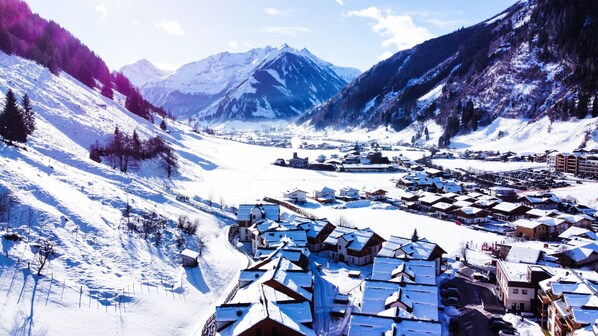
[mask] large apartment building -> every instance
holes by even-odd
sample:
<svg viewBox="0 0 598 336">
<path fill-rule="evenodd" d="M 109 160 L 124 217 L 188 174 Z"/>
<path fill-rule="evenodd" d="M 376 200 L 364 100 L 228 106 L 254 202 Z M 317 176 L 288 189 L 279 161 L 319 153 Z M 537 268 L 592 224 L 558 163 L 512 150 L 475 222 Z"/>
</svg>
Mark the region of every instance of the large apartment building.
<svg viewBox="0 0 598 336">
<path fill-rule="evenodd" d="M 569 173 L 591 177 L 598 178 L 598 154 L 574 152 L 575 153 L 554 153 L 548 156 L 547 161 L 547 165 L 550 170 Z"/>
</svg>

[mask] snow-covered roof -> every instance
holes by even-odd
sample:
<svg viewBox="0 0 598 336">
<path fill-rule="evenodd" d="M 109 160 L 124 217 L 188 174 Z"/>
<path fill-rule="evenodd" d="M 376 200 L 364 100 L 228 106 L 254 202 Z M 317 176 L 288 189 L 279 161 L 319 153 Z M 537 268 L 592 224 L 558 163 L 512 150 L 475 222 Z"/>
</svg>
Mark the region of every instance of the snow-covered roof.
<svg viewBox="0 0 598 336">
<path fill-rule="evenodd" d="M 452 204 L 460 208 L 469 207 L 474 203 L 467 201 L 456 201 L 456 202 Z"/>
<path fill-rule="evenodd" d="M 406 310 L 402 309 L 395 311 L 396 317 L 426 319 L 427 320 L 438 320 L 438 288 L 436 285 L 402 284 L 386 281 L 366 280 L 364 284 L 363 300 L 361 312 L 367 314 L 378 314 L 387 310 L 392 303 L 387 300 L 389 299 L 394 302 L 401 303 L 409 307 L 410 312 Z"/>
<path fill-rule="evenodd" d="M 410 239 L 395 236 L 391 236 L 388 241 L 383 244 L 382 248 L 378 254 L 378 256 L 385 257 L 394 257 L 404 259 L 409 259 L 430 260 L 430 259 L 438 246 L 440 253 L 447 253 L 435 243 L 431 243 L 425 240 L 421 239 L 415 242 Z"/>
<path fill-rule="evenodd" d="M 497 211 L 508 212 L 506 213 L 511 212 L 515 210 L 520 207 L 522 207 L 520 205 L 509 202 L 501 202 L 493 207 L 493 209 Z"/>
<path fill-rule="evenodd" d="M 512 223 L 515 227 L 519 227 L 531 229 L 535 228 L 541 225 L 546 225 L 546 224 L 538 222 L 538 221 L 526 219 L 520 219 Z"/>
<path fill-rule="evenodd" d="M 361 229 L 352 231 L 354 232 L 349 232 L 344 234 L 337 239 L 345 239 L 348 243 L 346 247 L 349 250 L 355 251 L 357 252 L 362 251 L 364 247 L 368 244 L 375 234 L 371 229 L 367 228 L 368 229 Z"/>
<path fill-rule="evenodd" d="M 237 221 L 246 221 L 250 220 L 251 216 L 251 212 L 255 207 L 262 211 L 263 218 L 274 220 L 278 220 L 279 215 L 280 211 L 280 206 L 277 204 L 269 204 L 243 204 L 239 205 L 237 216 Z"/>
<path fill-rule="evenodd" d="M 265 245 L 265 247 L 269 247 L 276 246 L 284 242 L 290 241 L 293 242 L 293 246 L 301 247 L 305 247 L 307 244 L 307 233 L 303 230 L 297 229 L 295 230 L 285 230 L 267 231 L 260 234 L 260 238 L 262 238 Z"/>
<path fill-rule="evenodd" d="M 442 202 L 438 202 L 434 204 L 433 203 L 432 208 L 436 210 L 445 211 L 447 210 L 455 207 L 453 204 L 449 203 Z"/>
<path fill-rule="evenodd" d="M 562 233 L 559 236 L 560 239 L 571 239 L 574 237 L 578 236 L 587 237 L 594 240 L 598 240 L 598 235 L 594 232 L 589 230 L 589 229 L 573 226 L 571 226 Z"/>
<path fill-rule="evenodd" d="M 594 219 L 593 218 L 585 214 L 571 215 L 573 214 L 561 214 L 557 216 L 557 218 L 562 219 L 572 224 L 575 224 L 580 222 L 584 220 L 592 221 Z"/>
<path fill-rule="evenodd" d="M 467 215 L 475 215 L 485 211 L 484 209 L 473 207 L 466 206 L 456 210 L 454 211 L 456 212 L 460 211 Z"/>
<path fill-rule="evenodd" d="M 433 204 L 440 201 L 442 198 L 443 200 L 443 196 L 437 195 L 427 195 L 429 196 L 425 196 L 419 199 L 420 203 Z"/>
<path fill-rule="evenodd" d="M 381 257 L 376 257 L 374 260 L 371 278 L 372 280 L 399 281 L 403 280 L 411 283 L 433 285 L 436 283 L 436 279 L 435 262 L 426 260 L 404 260 L 395 258 Z M 400 277 L 400 274 L 392 274 L 403 266 L 405 268 L 400 272 L 405 272 L 414 276 L 413 280 L 409 279 L 409 277 Z"/>
<path fill-rule="evenodd" d="M 559 211 L 555 210 L 550 210 L 536 209 L 532 209 L 528 211 L 527 210 L 526 214 L 531 216 L 538 217 L 542 217 L 554 215 L 559 214 Z"/>
<path fill-rule="evenodd" d="M 391 336 L 398 335 L 421 336 L 439 336 L 443 333 L 440 322 L 411 320 L 404 319 L 395 321 L 395 318 L 382 316 L 376 316 L 357 314 L 352 314 L 349 326 L 348 336 L 381 335 Z"/>
<path fill-rule="evenodd" d="M 261 300 L 256 300 L 258 301 L 245 306 L 230 306 L 224 305 L 216 308 L 216 321 L 236 321 L 219 332 L 220 336 L 230 336 L 242 334 L 247 331 L 260 322 L 269 319 L 274 321 L 296 332 L 306 335 L 316 335 L 314 330 L 304 325 L 313 322 L 310 306 L 308 302 L 265 302 Z"/>
<path fill-rule="evenodd" d="M 565 220 L 563 219 L 551 217 L 540 217 L 535 220 L 546 225 L 550 227 L 557 226 L 561 224 L 565 223 Z"/>
<path fill-rule="evenodd" d="M 516 245 L 511 247 L 507 256 L 505 259 L 508 262 L 520 263 L 529 264 L 536 264 L 541 254 L 541 250 L 523 246 L 518 246 Z"/>
<path fill-rule="evenodd" d="M 194 251 L 189 249 L 184 249 L 181 253 L 182 256 L 187 257 L 192 259 L 196 259 L 200 256 L 199 252 Z"/>
</svg>

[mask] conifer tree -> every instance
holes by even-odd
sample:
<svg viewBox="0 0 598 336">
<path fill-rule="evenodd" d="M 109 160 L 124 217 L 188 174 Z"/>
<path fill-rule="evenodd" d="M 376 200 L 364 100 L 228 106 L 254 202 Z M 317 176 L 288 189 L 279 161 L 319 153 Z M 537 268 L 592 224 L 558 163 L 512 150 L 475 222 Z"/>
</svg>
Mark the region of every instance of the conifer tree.
<svg viewBox="0 0 598 336">
<path fill-rule="evenodd" d="M 25 143 L 27 136 L 27 128 L 23 117 L 23 113 L 20 107 L 18 106 L 16 97 L 11 89 L 9 89 L 6 96 L 4 107 L 0 116 L 0 134 L 8 143 L 12 145 L 13 141 Z"/>
<path fill-rule="evenodd" d="M 591 114 L 593 118 L 598 117 L 598 96 L 595 96 L 593 102 L 592 110 L 592 114 Z"/>
<path fill-rule="evenodd" d="M 411 240 L 414 242 L 417 242 L 419 239 L 418 232 L 417 234 L 417 229 L 414 229 Z"/>
<path fill-rule="evenodd" d="M 162 130 L 166 130 L 167 128 L 165 121 L 165 120 L 163 117 L 161 124 L 160 122 L 160 127 Z"/>
<path fill-rule="evenodd" d="M 27 94 L 25 94 L 22 99 L 21 107 L 22 107 L 23 116 L 24 122 L 26 129 L 27 135 L 28 135 L 32 134 L 35 129 L 35 119 L 34 112 L 32 107 L 31 102 Z"/>
</svg>

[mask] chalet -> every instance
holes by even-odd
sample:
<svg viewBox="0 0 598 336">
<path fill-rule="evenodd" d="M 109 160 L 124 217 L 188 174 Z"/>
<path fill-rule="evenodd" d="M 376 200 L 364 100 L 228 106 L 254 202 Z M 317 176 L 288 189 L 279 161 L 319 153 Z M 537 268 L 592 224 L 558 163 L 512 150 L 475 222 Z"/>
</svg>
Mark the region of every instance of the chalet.
<svg viewBox="0 0 598 336">
<path fill-rule="evenodd" d="M 518 219 L 524 218 L 526 213 L 531 209 L 524 205 L 520 205 L 508 202 L 501 202 L 493 207 L 491 210 L 495 219 L 505 221 L 514 221 Z"/>
<path fill-rule="evenodd" d="M 559 218 L 547 217 L 541 217 L 534 220 L 544 224 L 548 227 L 547 238 L 550 239 L 555 239 L 561 234 L 569 227 L 572 225 L 563 219 Z"/>
<path fill-rule="evenodd" d="M 598 296 L 596 293 L 596 283 L 598 283 L 598 277 L 596 272 L 592 271 L 583 271 L 579 270 L 573 271 L 563 270 L 548 279 L 541 281 L 539 285 L 538 295 L 540 319 L 543 327 L 547 329 L 549 335 L 553 336 L 568 335 L 589 335 L 594 334 L 595 322 L 598 318 Z"/>
<path fill-rule="evenodd" d="M 237 223 L 239 227 L 240 241 L 247 242 L 251 240 L 251 235 L 248 228 L 260 220 L 267 219 L 274 221 L 280 221 L 280 206 L 277 204 L 271 204 L 265 203 L 263 204 L 240 204 L 237 214 Z"/>
<path fill-rule="evenodd" d="M 334 203 L 335 201 L 335 196 L 336 190 L 332 189 L 328 187 L 325 187 L 319 190 L 314 190 L 313 193 L 314 199 L 320 203 L 325 204 Z"/>
<path fill-rule="evenodd" d="M 307 157 L 306 158 L 302 158 L 298 157 L 297 152 L 294 152 L 293 154 L 293 158 L 289 160 L 288 161 L 288 166 L 294 168 L 307 168 L 309 161 Z"/>
<path fill-rule="evenodd" d="M 556 196 L 552 195 L 526 195 L 519 198 L 518 201 L 522 204 L 534 209 L 547 210 L 556 210 L 559 204 L 560 200 Z"/>
<path fill-rule="evenodd" d="M 535 240 L 542 240 L 548 238 L 548 226 L 540 222 L 533 220 L 523 219 L 519 219 L 512 224 L 515 226 L 517 236 L 524 237 L 528 239 Z"/>
<path fill-rule="evenodd" d="M 477 224 L 484 223 L 488 222 L 488 217 L 490 213 L 489 211 L 480 208 L 470 207 L 463 207 L 455 210 L 454 209 L 452 213 L 456 220 L 457 220 L 463 224 Z"/>
<path fill-rule="evenodd" d="M 395 258 L 405 260 L 422 260 L 433 261 L 435 265 L 435 271 L 436 275 L 440 275 L 442 261 L 442 257 L 446 252 L 440 246 L 425 239 L 421 239 L 414 241 L 410 238 L 404 238 L 396 236 L 391 236 L 387 242 L 383 244 L 382 248 L 377 256 L 380 257 L 384 257 Z"/>
<path fill-rule="evenodd" d="M 312 303 L 313 293 L 313 282 L 311 272 L 301 268 L 281 257 L 277 257 L 259 262 L 241 272 L 239 280 L 239 288 L 231 299 L 226 303 L 216 307 L 215 322 L 217 335 L 316 335 L 313 329 Z"/>
<path fill-rule="evenodd" d="M 356 265 L 363 265 L 371 263 L 380 250 L 382 245 L 385 240 L 379 236 L 369 228 L 363 229 L 354 229 L 341 227 L 337 227 L 328 237 L 324 242 L 329 258 Z"/>
<path fill-rule="evenodd" d="M 598 241 L 588 243 L 588 242 L 572 240 L 564 246 L 564 250 L 555 254 L 555 255 L 559 260 L 561 265 L 568 267 L 577 268 L 592 264 L 596 264 L 598 260 Z"/>
<path fill-rule="evenodd" d="M 373 190 L 369 190 L 365 191 L 365 197 L 370 200 L 375 201 L 382 201 L 386 199 L 386 197 L 387 191 L 382 189 L 371 189 Z"/>
<path fill-rule="evenodd" d="M 283 196 L 285 200 L 290 202 L 293 203 L 297 203 L 302 204 L 306 202 L 307 198 L 307 192 L 304 191 L 296 188 L 294 189 L 288 190 L 283 193 Z"/>
<path fill-rule="evenodd" d="M 584 214 L 576 215 L 565 214 L 561 214 L 557 216 L 556 217 L 556 218 L 565 220 L 571 226 L 583 228 L 590 228 L 592 225 L 592 221 L 593 221 L 591 217 Z"/>
<path fill-rule="evenodd" d="M 349 187 L 345 187 L 340 189 L 338 198 L 347 201 L 359 200 L 361 198 L 359 192 L 359 190 L 354 188 Z"/>
<path fill-rule="evenodd" d="M 323 220 L 304 220 L 296 225 L 297 227 L 306 232 L 307 238 L 307 246 L 310 251 L 314 252 L 318 252 L 324 250 L 325 248 L 324 242 L 329 235 L 334 231 L 336 227 L 325 219 Z"/>
<path fill-rule="evenodd" d="M 200 254 L 200 253 L 189 249 L 185 249 L 181 252 L 182 262 L 182 266 L 185 267 L 194 267 L 198 266 L 198 261 Z"/>
<path fill-rule="evenodd" d="M 420 208 L 424 211 L 432 211 L 432 206 L 440 202 L 451 204 L 455 201 L 454 200 L 449 198 L 444 197 L 444 196 L 432 194 L 433 195 L 428 195 L 421 198 L 417 201 L 419 204 Z"/>
<path fill-rule="evenodd" d="M 560 234 L 558 238 L 565 242 L 567 242 L 575 238 L 581 238 L 593 240 L 598 241 L 598 234 L 586 228 L 572 226 Z"/>
<path fill-rule="evenodd" d="M 497 293 L 505 308 L 511 311 L 524 312 L 531 312 L 535 311 L 539 305 L 538 298 L 539 283 L 551 277 L 552 268 L 544 266 L 515 263 L 502 261 L 498 261 L 496 269 L 497 281 Z"/>
<path fill-rule="evenodd" d="M 457 209 L 458 209 L 458 207 L 450 203 L 440 202 L 438 202 L 431 206 L 430 210 L 433 211 L 435 216 L 439 218 L 447 219 L 452 218 L 452 212 Z"/>
</svg>

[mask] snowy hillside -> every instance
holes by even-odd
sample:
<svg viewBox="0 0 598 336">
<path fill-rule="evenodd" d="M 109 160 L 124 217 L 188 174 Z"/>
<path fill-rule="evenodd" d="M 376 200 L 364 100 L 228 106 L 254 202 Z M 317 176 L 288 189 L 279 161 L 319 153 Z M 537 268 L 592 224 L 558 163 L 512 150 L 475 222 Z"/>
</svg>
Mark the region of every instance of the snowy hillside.
<svg viewBox="0 0 598 336">
<path fill-rule="evenodd" d="M 414 124 L 431 121 L 443 127 L 441 146 L 445 146 L 450 138 L 454 147 L 466 138 L 479 139 L 480 128 L 488 126 L 483 132 L 492 131 L 504 123 L 498 119 L 513 119 L 512 124 L 521 124 L 525 134 L 534 136 L 534 129 L 550 133 L 549 119 L 557 125 L 559 121 L 586 124 L 586 116 L 598 116 L 598 97 L 596 93 L 598 73 L 598 57 L 596 53 L 598 28 L 598 13 L 595 1 L 561 1 L 531 0 L 518 2 L 490 20 L 427 41 L 408 50 L 401 51 L 374 66 L 325 103 L 317 106 L 301 117 L 300 122 L 323 129 L 365 128 L 371 130 L 386 126 L 400 131 Z M 568 130 L 568 137 L 578 137 L 580 143 L 585 136 L 586 126 Z M 559 144 L 552 136 L 545 142 Z M 518 140 L 524 140 L 524 134 L 518 134 Z M 538 122 L 537 126 L 522 126 Z M 434 145 L 438 144 L 439 135 Z"/>
<path fill-rule="evenodd" d="M 244 53 L 221 53 L 202 60 L 184 65 L 169 75 L 157 79 L 155 68 L 142 61 L 125 67 L 122 70 L 150 101 L 165 108 L 178 116 L 194 116 L 200 118 L 220 121 L 226 120 L 269 119 L 293 117 L 316 104 L 324 101 L 337 92 L 346 84 L 359 75 L 359 70 L 335 66 L 318 58 L 305 49 L 299 51 L 284 44 L 278 48 L 256 48 Z M 292 62 L 294 66 L 283 69 L 275 69 L 271 66 L 281 59 L 285 62 Z M 308 95 L 304 94 L 304 87 L 313 88 Z M 302 83 L 301 91 L 291 83 Z M 287 105 L 293 105 L 293 109 L 283 109 Z M 238 101 L 243 96 L 243 102 Z"/>
<path fill-rule="evenodd" d="M 229 220 L 176 201 L 171 182 L 164 178 L 158 163 L 144 163 L 138 173 L 124 174 L 89 159 L 88 146 L 98 139 L 101 143 L 117 126 L 129 135 L 135 129 L 143 139 L 159 133 L 177 150 L 181 164 L 179 180 L 201 180 L 202 160 L 181 147 L 180 138 L 175 128 L 170 135 L 161 132 L 158 127 L 136 116 L 66 75 L 54 76 L 46 69 L 30 61 L 0 53 L 0 89 L 4 94 L 9 87 L 19 96 L 29 93 L 36 113 L 37 128 L 22 151 L 5 145 L 0 146 L 0 190 L 9 190 L 16 199 L 8 225 L 24 239 L 18 243 L 1 238 L 0 279 L 3 302 L 0 317 L 0 334 L 147 334 L 151 333 L 182 334 L 200 327 L 210 313 L 209 306 L 213 305 L 236 277 L 239 268 L 246 266 L 246 258 L 226 243 Z M 184 244 L 193 249 L 198 249 L 198 238 L 180 235 L 173 222 L 182 214 L 201 221 L 198 236 L 206 244 L 199 269 L 184 271 L 180 266 L 179 247 L 175 245 L 176 235 L 181 236 Z M 128 230 L 122 212 L 128 202 L 134 214 L 155 213 L 173 221 L 167 223 L 160 244 Z M 54 241 L 56 255 L 41 273 L 47 276 L 38 279 L 32 275 L 37 269 L 34 245 L 40 238 Z M 55 317 L 69 315 L 68 320 Z"/>
</svg>

